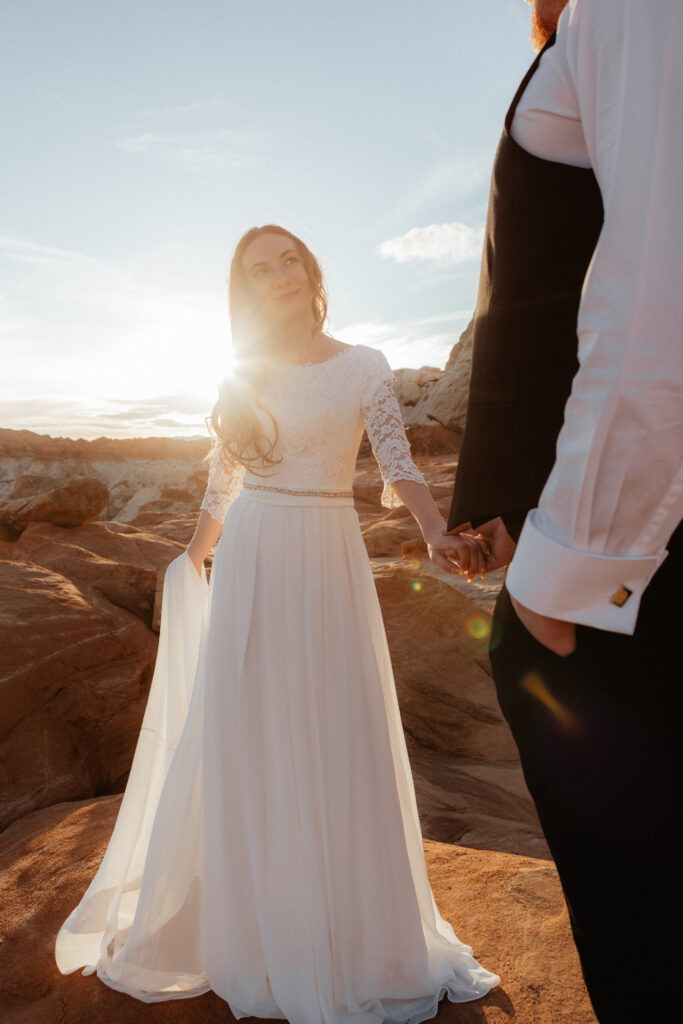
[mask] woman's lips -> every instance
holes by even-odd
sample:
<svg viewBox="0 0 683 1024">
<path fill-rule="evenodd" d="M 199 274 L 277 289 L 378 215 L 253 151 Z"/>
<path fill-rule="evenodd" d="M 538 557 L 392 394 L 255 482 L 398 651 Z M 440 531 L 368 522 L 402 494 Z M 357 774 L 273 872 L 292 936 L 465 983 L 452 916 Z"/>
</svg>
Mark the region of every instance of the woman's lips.
<svg viewBox="0 0 683 1024">
<path fill-rule="evenodd" d="M 298 294 L 301 289 L 295 289 L 295 290 L 279 295 L 275 297 L 277 301 L 283 301 L 292 297 Z"/>
</svg>

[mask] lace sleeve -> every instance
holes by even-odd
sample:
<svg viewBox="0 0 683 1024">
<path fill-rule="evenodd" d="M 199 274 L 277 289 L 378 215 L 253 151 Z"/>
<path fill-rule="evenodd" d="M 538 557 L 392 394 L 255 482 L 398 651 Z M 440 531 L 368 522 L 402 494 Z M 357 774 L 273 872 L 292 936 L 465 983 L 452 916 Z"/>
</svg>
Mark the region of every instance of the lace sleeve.
<svg viewBox="0 0 683 1024">
<path fill-rule="evenodd" d="M 425 478 L 413 461 L 399 405 L 394 388 L 394 375 L 385 356 L 381 352 L 377 370 L 372 373 L 361 398 L 361 408 L 367 433 L 384 482 L 381 503 L 384 507 L 395 508 L 403 504 L 392 485 L 396 480 L 410 480 L 427 485 Z"/>
<path fill-rule="evenodd" d="M 209 461 L 209 475 L 206 489 L 201 503 L 200 508 L 206 510 L 213 519 L 222 523 L 230 505 L 241 491 L 246 468 L 242 464 L 221 455 L 223 447 L 221 440 L 213 438 Z"/>
</svg>

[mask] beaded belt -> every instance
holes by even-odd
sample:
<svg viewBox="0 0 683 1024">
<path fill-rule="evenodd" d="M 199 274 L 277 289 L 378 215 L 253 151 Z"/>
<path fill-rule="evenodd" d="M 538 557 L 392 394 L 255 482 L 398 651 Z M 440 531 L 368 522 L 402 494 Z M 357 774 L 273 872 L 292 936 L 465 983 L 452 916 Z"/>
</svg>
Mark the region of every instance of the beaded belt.
<svg viewBox="0 0 683 1024">
<path fill-rule="evenodd" d="M 243 482 L 243 487 L 255 490 L 270 491 L 298 495 L 309 495 L 327 497 L 353 497 L 353 491 L 331 490 L 319 490 L 309 489 L 297 490 L 274 486 L 253 484 L 247 482 Z"/>
</svg>

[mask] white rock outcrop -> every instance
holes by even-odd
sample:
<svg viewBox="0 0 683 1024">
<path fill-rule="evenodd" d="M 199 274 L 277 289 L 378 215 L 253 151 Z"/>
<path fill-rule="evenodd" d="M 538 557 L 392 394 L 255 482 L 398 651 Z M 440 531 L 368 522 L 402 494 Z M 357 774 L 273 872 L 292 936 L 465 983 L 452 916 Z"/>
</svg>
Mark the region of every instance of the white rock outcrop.
<svg viewBox="0 0 683 1024">
<path fill-rule="evenodd" d="M 450 430 L 463 433 L 465 425 L 472 360 L 473 338 L 473 323 L 471 322 L 452 349 L 444 370 L 427 366 L 420 369 L 401 369 L 396 371 L 397 381 L 396 389 L 406 425 L 430 425 L 439 424 Z"/>
</svg>

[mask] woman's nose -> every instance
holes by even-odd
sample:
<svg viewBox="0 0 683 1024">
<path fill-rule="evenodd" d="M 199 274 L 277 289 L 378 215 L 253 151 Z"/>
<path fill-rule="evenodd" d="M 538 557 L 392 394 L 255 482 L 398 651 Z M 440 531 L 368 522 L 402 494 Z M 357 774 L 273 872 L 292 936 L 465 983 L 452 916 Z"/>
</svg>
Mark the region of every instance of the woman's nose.
<svg viewBox="0 0 683 1024">
<path fill-rule="evenodd" d="M 283 267 L 276 270 L 273 276 L 273 285 L 278 291 L 288 285 L 290 278 L 288 268 Z"/>
</svg>

